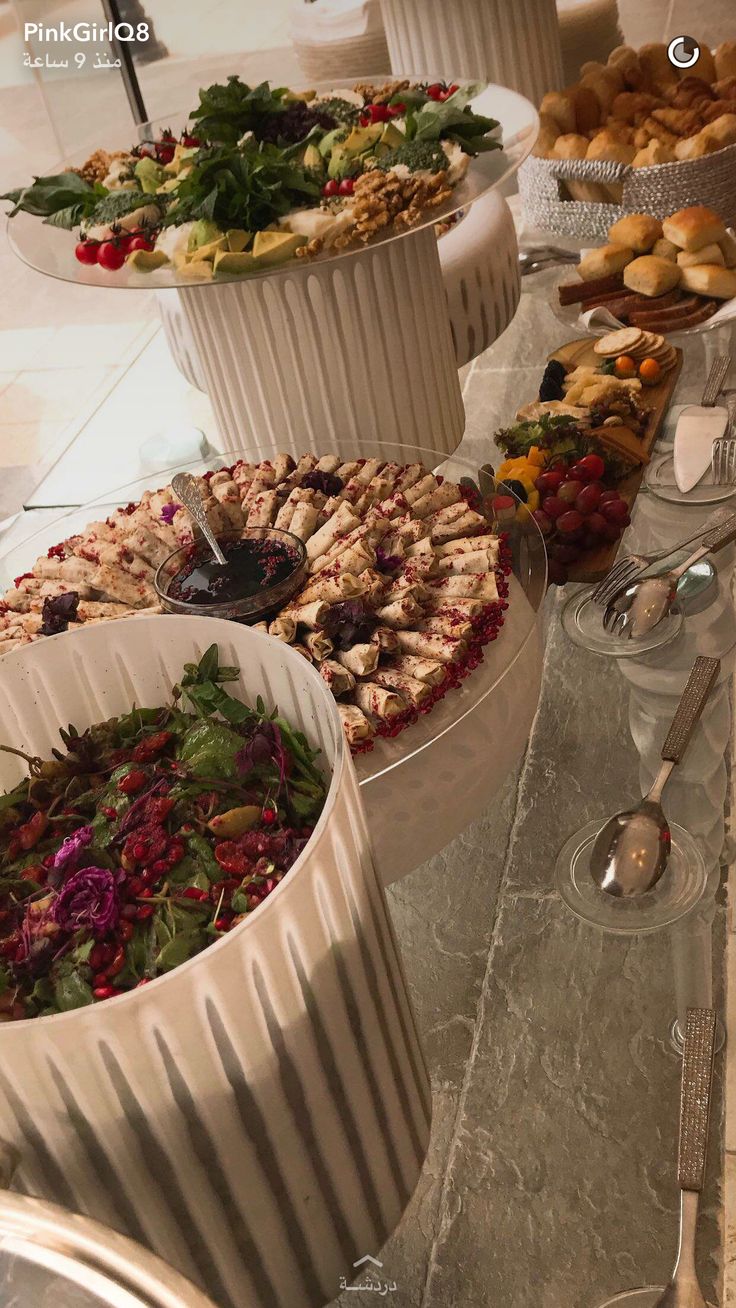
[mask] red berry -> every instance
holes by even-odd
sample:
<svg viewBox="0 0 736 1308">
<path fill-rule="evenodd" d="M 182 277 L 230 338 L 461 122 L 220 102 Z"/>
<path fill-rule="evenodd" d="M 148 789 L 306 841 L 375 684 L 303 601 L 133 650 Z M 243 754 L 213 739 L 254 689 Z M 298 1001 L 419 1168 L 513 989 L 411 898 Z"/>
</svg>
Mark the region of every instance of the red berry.
<svg viewBox="0 0 736 1308">
<path fill-rule="evenodd" d="M 93 995 L 95 999 L 102 1000 L 110 998 L 122 993 L 117 987 L 110 985 L 101 985 L 93 988 Z"/>
<path fill-rule="evenodd" d="M 96 265 L 98 260 L 99 243 L 92 241 L 80 241 L 75 248 L 75 257 L 81 263 L 87 265 Z"/>
<path fill-rule="evenodd" d="M 353 194 L 354 190 L 354 182 L 352 178 L 345 178 L 339 183 L 338 192 L 341 196 L 349 196 Z"/>
<path fill-rule="evenodd" d="M 141 921 L 146 920 L 152 916 L 155 910 L 154 906 L 150 905 L 141 905 L 136 912 L 136 920 Z"/>
<path fill-rule="evenodd" d="M 339 185 L 338 181 L 334 179 L 330 179 L 322 186 L 322 195 L 330 199 L 339 193 Z"/>
<path fill-rule="evenodd" d="M 112 241 L 105 241 L 99 246 L 98 257 L 98 262 L 100 266 L 109 271 L 115 271 L 121 268 L 125 259 L 125 253 L 122 247 Z"/>
<path fill-rule="evenodd" d="M 227 932 L 232 924 L 231 920 L 220 916 L 215 922 L 214 925 L 216 929 L 221 932 Z"/>
<path fill-rule="evenodd" d="M 139 770 L 133 769 L 117 781 L 117 789 L 124 794 L 134 794 L 141 790 L 146 781 L 146 774 Z"/>
<path fill-rule="evenodd" d="M 169 862 L 165 859 L 161 858 L 154 861 L 151 865 L 149 871 L 153 880 L 158 879 L 166 874 L 169 870 Z"/>
<path fill-rule="evenodd" d="M 558 517 L 556 523 L 557 530 L 565 535 L 571 534 L 578 531 L 583 526 L 584 522 L 583 516 L 575 510 L 569 510 Z"/>
<path fill-rule="evenodd" d="M 556 496 L 548 496 L 542 501 L 541 506 L 544 513 L 554 521 L 569 510 L 569 506 L 564 499 Z"/>
</svg>

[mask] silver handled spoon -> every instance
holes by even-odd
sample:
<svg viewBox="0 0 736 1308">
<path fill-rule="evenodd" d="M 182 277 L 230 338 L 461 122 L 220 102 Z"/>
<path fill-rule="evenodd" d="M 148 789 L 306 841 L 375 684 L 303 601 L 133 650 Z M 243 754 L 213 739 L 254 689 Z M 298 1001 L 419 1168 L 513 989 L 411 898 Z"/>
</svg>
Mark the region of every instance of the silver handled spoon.
<svg viewBox="0 0 736 1308">
<path fill-rule="evenodd" d="M 687 1010 L 682 1071 L 678 1160 L 678 1182 L 680 1190 L 680 1230 L 677 1257 L 670 1281 L 654 1308 L 707 1308 L 697 1277 L 695 1262 L 695 1242 L 699 1197 L 704 1181 L 710 1110 L 712 1075 L 715 1049 L 716 1015 L 712 1008 Z"/>
<path fill-rule="evenodd" d="M 603 625 L 607 631 L 624 639 L 639 638 L 648 634 L 668 615 L 675 601 L 678 581 L 688 569 L 705 556 L 717 552 L 736 539 L 736 515 L 732 515 L 727 521 L 704 535 L 700 546 L 680 565 L 658 576 L 644 579 L 627 588 L 625 592 L 607 606 L 603 619 Z"/>
<path fill-rule="evenodd" d="M 635 809 L 617 813 L 603 826 L 594 843 L 590 859 L 591 877 L 599 889 L 613 896 L 634 896 L 646 893 L 659 881 L 668 863 L 671 840 L 670 829 L 661 806 L 661 795 L 674 768 L 682 759 L 720 670 L 720 659 L 699 656 L 695 661 L 661 752 L 662 765 L 650 790 Z"/>
<path fill-rule="evenodd" d="M 208 520 L 198 486 L 190 473 L 178 473 L 172 480 L 172 489 L 187 509 L 196 525 L 201 531 L 214 555 L 216 562 L 222 566 L 227 566 L 227 561 L 218 544 Z"/>
</svg>

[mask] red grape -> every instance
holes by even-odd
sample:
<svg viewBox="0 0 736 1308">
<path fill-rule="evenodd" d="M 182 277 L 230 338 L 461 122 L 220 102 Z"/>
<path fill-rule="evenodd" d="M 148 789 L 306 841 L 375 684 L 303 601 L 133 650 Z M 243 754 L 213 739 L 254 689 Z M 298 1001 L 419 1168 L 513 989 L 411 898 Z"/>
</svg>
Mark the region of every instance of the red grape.
<svg viewBox="0 0 736 1308">
<path fill-rule="evenodd" d="M 589 515 L 586 521 L 586 528 L 589 533 L 600 537 L 604 536 L 608 524 L 606 520 L 600 512 L 596 511 Z"/>
<path fill-rule="evenodd" d="M 550 584 L 563 585 L 567 583 L 567 571 L 564 565 L 560 562 L 551 558 L 548 562 L 548 579 Z"/>
<path fill-rule="evenodd" d="M 575 510 L 570 510 L 560 515 L 556 522 L 556 526 L 558 531 L 565 535 L 571 534 L 577 532 L 583 526 L 584 522 L 583 516 Z"/>
<path fill-rule="evenodd" d="M 548 496 L 541 502 L 541 508 L 546 515 L 553 520 L 556 520 L 559 516 L 568 511 L 569 507 L 568 503 L 564 500 L 556 496 Z"/>
<path fill-rule="evenodd" d="M 621 498 L 618 491 L 614 490 L 606 490 L 601 494 L 600 504 L 617 501 Z"/>
<path fill-rule="evenodd" d="M 598 480 L 603 477 L 605 470 L 605 465 L 603 459 L 599 456 L 595 454 L 588 454 L 575 463 L 572 470 L 573 475 L 582 477 L 585 480 Z"/>
<path fill-rule="evenodd" d="M 564 482 L 559 490 L 559 497 L 570 504 L 574 503 L 576 499 L 583 487 L 583 483 L 578 480 L 570 480 Z"/>
<path fill-rule="evenodd" d="M 570 564 L 576 562 L 580 555 L 579 549 L 574 545 L 560 542 L 552 545 L 549 551 L 550 557 L 557 562 L 564 564 Z"/>
<path fill-rule="evenodd" d="M 575 501 L 575 508 L 584 515 L 591 514 L 598 506 L 601 496 L 601 487 L 596 483 L 591 482 L 582 489 Z"/>
<path fill-rule="evenodd" d="M 627 525 L 630 520 L 628 512 L 628 507 L 625 501 L 619 499 L 614 501 L 610 500 L 600 504 L 600 512 L 608 522 L 620 525 Z"/>
<path fill-rule="evenodd" d="M 614 523 L 607 522 L 606 527 L 602 534 L 604 539 L 605 540 L 612 543 L 618 540 L 621 534 L 621 529 Z"/>
<path fill-rule="evenodd" d="M 539 508 L 533 512 L 534 519 L 543 535 L 548 535 L 553 529 L 554 524 L 549 516 Z"/>
<path fill-rule="evenodd" d="M 564 473 L 560 470 L 543 472 L 535 481 L 535 489 L 542 495 L 555 495 L 562 484 L 564 480 Z"/>
</svg>

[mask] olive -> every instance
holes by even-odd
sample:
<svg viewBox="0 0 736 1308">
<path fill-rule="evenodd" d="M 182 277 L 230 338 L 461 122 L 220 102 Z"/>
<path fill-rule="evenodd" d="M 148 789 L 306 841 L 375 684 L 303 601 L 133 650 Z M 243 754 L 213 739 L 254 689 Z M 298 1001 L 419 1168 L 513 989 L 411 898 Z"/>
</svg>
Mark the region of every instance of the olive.
<svg viewBox="0 0 736 1308">
<path fill-rule="evenodd" d="M 506 479 L 499 484 L 506 487 L 510 493 L 522 502 L 526 503 L 528 498 L 527 491 L 522 482 L 515 479 Z"/>
</svg>

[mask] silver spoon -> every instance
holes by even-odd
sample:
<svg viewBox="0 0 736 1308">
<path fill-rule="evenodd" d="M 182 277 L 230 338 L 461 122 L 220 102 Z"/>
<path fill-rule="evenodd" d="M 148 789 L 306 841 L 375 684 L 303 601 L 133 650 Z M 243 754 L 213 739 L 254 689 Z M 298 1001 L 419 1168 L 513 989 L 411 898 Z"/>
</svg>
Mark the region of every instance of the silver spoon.
<svg viewBox="0 0 736 1308">
<path fill-rule="evenodd" d="M 615 814 L 603 827 L 596 838 L 590 857 L 590 873 L 595 884 L 603 891 L 613 896 L 634 896 L 646 893 L 659 881 L 668 863 L 671 842 L 670 829 L 660 803 L 662 792 L 674 768 L 682 759 L 720 669 L 720 659 L 699 656 L 695 661 L 661 752 L 663 763 L 651 788 L 636 808 Z"/>
<path fill-rule="evenodd" d="M 172 489 L 187 509 L 196 525 L 201 531 L 211 549 L 217 563 L 223 566 L 227 566 L 227 561 L 218 544 L 207 517 L 201 495 L 195 479 L 189 473 L 178 473 L 172 480 Z"/>
<path fill-rule="evenodd" d="M 716 1015 L 712 1008 L 687 1010 L 682 1070 L 678 1164 L 678 1181 L 680 1192 L 680 1230 L 677 1257 L 670 1281 L 654 1308 L 707 1308 L 698 1282 L 695 1261 L 695 1243 L 699 1196 L 703 1188 L 709 1123 L 712 1075 L 715 1049 Z"/>
<path fill-rule="evenodd" d="M 710 553 L 715 553 L 736 539 L 736 515 L 731 515 L 727 521 L 704 535 L 700 546 L 680 565 L 656 577 L 646 578 L 629 587 L 607 606 L 603 619 L 603 626 L 610 633 L 625 639 L 640 638 L 652 631 L 669 613 L 675 601 L 678 581 L 691 566 Z"/>
</svg>

